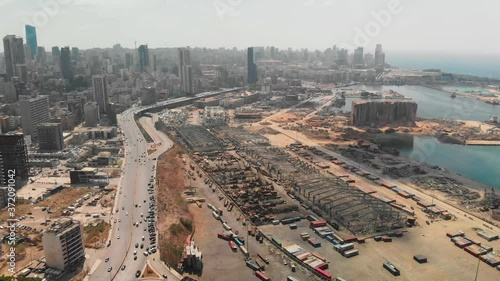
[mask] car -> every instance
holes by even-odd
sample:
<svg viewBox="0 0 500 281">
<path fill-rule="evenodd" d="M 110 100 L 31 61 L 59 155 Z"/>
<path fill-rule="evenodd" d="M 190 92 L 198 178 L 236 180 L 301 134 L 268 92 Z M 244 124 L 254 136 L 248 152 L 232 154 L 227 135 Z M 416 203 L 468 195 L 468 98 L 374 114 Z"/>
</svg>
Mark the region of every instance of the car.
<svg viewBox="0 0 500 281">
<path fill-rule="evenodd" d="M 145 239 L 144 235 L 143 237 L 142 235 L 142 241 L 146 240 Z"/>
<path fill-rule="evenodd" d="M 126 212 L 126 216 L 128 216 L 128 212 Z"/>
<path fill-rule="evenodd" d="M 144 244 L 141 244 L 140 247 L 140 249 L 143 249 L 144 248 Z"/>
<path fill-rule="evenodd" d="M 105 262 L 108 262 L 110 258 L 108 256 L 106 259 L 105 257 Z"/>
<path fill-rule="evenodd" d="M 117 235 L 117 239 L 120 239 L 120 235 Z"/>
<path fill-rule="evenodd" d="M 168 275 L 167 274 L 163 274 L 162 276 L 164 279 L 168 279 Z M 155 157 L 155 159 L 156 159 L 156 158 Z"/>
<path fill-rule="evenodd" d="M 139 244 L 137 243 L 135 243 L 135 248 L 138 248 Z"/>
<path fill-rule="evenodd" d="M 125 271 L 126 265 L 123 265 L 121 268 L 122 272 L 124 269 Z"/>
<path fill-rule="evenodd" d="M 137 256 L 134 256 L 134 260 L 137 260 Z"/>
<path fill-rule="evenodd" d="M 121 219 L 118 219 L 118 222 L 121 222 Z"/>
<path fill-rule="evenodd" d="M 134 250 L 133 255 L 136 255 L 137 254 L 137 250 Z"/>
<path fill-rule="evenodd" d="M 122 211 L 123 210 L 126 208 L 122 207 Z"/>
<path fill-rule="evenodd" d="M 110 272 L 112 271 L 112 267 L 108 267 L 107 271 Z"/>
<path fill-rule="evenodd" d="M 144 251 L 144 256 L 148 257 L 147 256 L 150 254 L 146 251 Z"/>
<path fill-rule="evenodd" d="M 141 273 L 141 271 L 137 270 L 136 274 L 135 275 L 137 278 L 140 277 Z"/>
<path fill-rule="evenodd" d="M 117 219 L 114 219 L 114 223 L 118 222 L 117 221 Z"/>
</svg>

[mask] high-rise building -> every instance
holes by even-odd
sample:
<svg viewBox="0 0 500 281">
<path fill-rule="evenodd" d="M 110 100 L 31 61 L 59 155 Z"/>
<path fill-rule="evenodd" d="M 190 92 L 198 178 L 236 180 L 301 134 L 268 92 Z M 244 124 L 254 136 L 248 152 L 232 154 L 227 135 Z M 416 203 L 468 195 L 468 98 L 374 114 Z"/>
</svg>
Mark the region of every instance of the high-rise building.
<svg viewBox="0 0 500 281">
<path fill-rule="evenodd" d="M 61 47 L 60 63 L 60 67 L 62 75 L 64 79 L 72 80 L 73 78 L 73 73 L 71 59 L 71 52 L 69 47 L 63 47 L 62 49 Z"/>
<path fill-rule="evenodd" d="M 27 44 L 31 53 L 31 58 L 33 59 L 36 57 L 37 53 L 37 49 L 38 45 L 37 44 L 37 40 L 36 27 L 29 25 L 25 25 L 26 39 Z"/>
<path fill-rule="evenodd" d="M 255 84 L 257 81 L 258 80 L 257 75 L 257 69 L 256 65 L 254 61 L 254 49 L 253 47 L 249 47 L 247 50 L 247 83 L 250 84 Z"/>
<path fill-rule="evenodd" d="M 340 49 L 339 51 L 338 49 L 337 55 L 336 64 L 340 66 L 345 65 L 347 65 L 348 59 L 348 50 L 346 49 Z"/>
<path fill-rule="evenodd" d="M 376 47 L 374 59 L 374 62 L 375 68 L 377 72 L 381 72 L 384 70 L 385 62 L 385 54 L 382 50 L 382 46 L 381 44 L 377 44 Z"/>
<path fill-rule="evenodd" d="M 94 75 L 92 78 L 93 94 L 93 98 L 99 107 L 100 112 L 103 113 L 107 113 L 107 108 L 109 97 L 108 99 L 107 81 L 105 76 L 101 75 Z"/>
<path fill-rule="evenodd" d="M 81 264 L 85 258 L 83 239 L 83 230 L 80 222 L 66 217 L 67 218 L 62 218 L 55 222 L 44 232 L 42 240 L 45 258 L 47 267 L 56 269 L 62 271 L 67 271 Z"/>
<path fill-rule="evenodd" d="M 39 64 L 44 65 L 45 65 L 47 61 L 47 57 L 45 49 L 46 48 L 42 46 L 38 46 L 40 47 L 37 47 L 37 53 L 36 60 Z"/>
<path fill-rule="evenodd" d="M 17 64 L 16 67 L 16 72 L 19 79 L 21 81 L 25 83 L 27 83 L 28 79 L 28 68 L 26 64 Z"/>
<path fill-rule="evenodd" d="M 125 57 L 126 68 L 131 68 L 129 67 L 133 66 L 133 55 L 131 53 L 127 53 L 126 52 Z"/>
<path fill-rule="evenodd" d="M 50 118 L 49 113 L 49 100 L 48 96 L 37 96 L 39 97 L 19 101 L 19 105 L 23 131 L 25 135 L 30 135 L 33 142 L 37 142 L 38 138 L 36 130 L 37 126 L 42 123 L 48 122 Z"/>
<path fill-rule="evenodd" d="M 6 71 L 10 79 L 11 77 L 17 76 L 16 69 L 16 64 L 25 64 L 25 56 L 23 40 L 21 37 L 17 37 L 14 35 L 8 35 L 3 38 L 4 52 L 5 61 L 6 67 Z"/>
<path fill-rule="evenodd" d="M 75 124 L 79 124 L 84 121 L 84 106 L 87 102 L 87 98 L 82 94 L 84 93 L 80 93 L 78 94 L 74 94 L 68 95 L 68 110 L 75 115 Z"/>
<path fill-rule="evenodd" d="M 181 80 L 181 86 L 182 92 L 186 93 L 187 94 L 194 94 L 193 83 L 193 73 L 191 64 L 191 60 L 190 51 L 186 48 L 179 48 L 178 50 L 179 68 L 178 67 L 179 72 L 179 76 Z"/>
<path fill-rule="evenodd" d="M 364 64 L 364 58 L 363 51 L 363 47 L 359 47 L 355 49 L 353 57 L 353 65 L 356 66 L 363 66 Z"/>
<path fill-rule="evenodd" d="M 61 123 L 42 123 L 37 126 L 38 142 L 40 151 L 50 152 L 53 151 L 60 151 L 64 149 L 64 143 L 63 136 L 62 127 Z"/>
<path fill-rule="evenodd" d="M 1 175 L 0 180 L 0 185 L 8 185 L 12 184 L 12 179 L 9 183 L 10 175 L 14 175 L 15 185 L 16 189 L 21 186 L 21 180 L 26 180 L 28 177 L 28 154 L 23 134 L 16 134 L 12 135 L 0 135 L 0 171 Z"/>
<path fill-rule="evenodd" d="M 59 58 L 61 54 L 61 51 L 59 47 L 57 46 L 53 46 L 51 49 L 52 56 L 55 58 Z"/>
<path fill-rule="evenodd" d="M 74 62 L 78 62 L 80 58 L 79 48 L 75 47 L 74 47 L 71 49 L 72 59 Z"/>
<path fill-rule="evenodd" d="M 85 125 L 87 127 L 94 127 L 98 125 L 100 115 L 99 114 L 99 107 L 96 102 L 89 102 L 84 105 L 84 109 Z"/>
<path fill-rule="evenodd" d="M 138 47 L 139 61 L 139 68 L 140 72 L 144 72 L 149 65 L 150 65 L 149 58 L 149 53 L 148 46 L 146 45 L 142 45 Z"/>
<path fill-rule="evenodd" d="M 29 44 L 24 44 L 23 49 L 24 47 L 25 60 L 26 62 L 30 62 L 34 59 L 34 55 L 32 55 L 32 52 L 29 46 L 27 45 Z"/>
</svg>

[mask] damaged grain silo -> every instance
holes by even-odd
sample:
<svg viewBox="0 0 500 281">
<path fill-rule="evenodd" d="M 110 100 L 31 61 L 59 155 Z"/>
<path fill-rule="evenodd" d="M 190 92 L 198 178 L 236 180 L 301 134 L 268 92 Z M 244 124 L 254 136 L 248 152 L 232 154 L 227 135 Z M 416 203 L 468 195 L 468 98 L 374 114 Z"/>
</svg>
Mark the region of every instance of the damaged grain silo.
<svg viewBox="0 0 500 281">
<path fill-rule="evenodd" d="M 351 111 L 352 123 L 355 126 L 369 126 L 373 127 L 394 126 L 415 126 L 416 114 L 418 105 L 413 101 L 402 100 L 390 101 L 386 100 L 380 101 L 368 101 L 362 100 L 353 102 Z"/>
</svg>

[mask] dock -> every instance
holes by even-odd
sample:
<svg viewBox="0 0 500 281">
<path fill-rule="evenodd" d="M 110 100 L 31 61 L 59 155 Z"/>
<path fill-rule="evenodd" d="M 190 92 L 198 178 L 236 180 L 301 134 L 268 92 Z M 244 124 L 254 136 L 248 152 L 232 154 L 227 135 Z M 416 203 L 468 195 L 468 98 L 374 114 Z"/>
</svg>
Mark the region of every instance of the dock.
<svg viewBox="0 0 500 281">
<path fill-rule="evenodd" d="M 500 146 L 500 140 L 467 140 L 466 143 L 466 145 L 485 146 Z"/>
</svg>

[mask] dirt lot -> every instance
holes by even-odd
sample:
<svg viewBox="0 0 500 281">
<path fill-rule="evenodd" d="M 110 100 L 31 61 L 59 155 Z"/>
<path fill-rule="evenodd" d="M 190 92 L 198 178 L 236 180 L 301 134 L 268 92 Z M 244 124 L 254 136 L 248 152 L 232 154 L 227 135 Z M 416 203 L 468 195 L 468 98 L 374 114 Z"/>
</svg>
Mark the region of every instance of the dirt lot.
<svg viewBox="0 0 500 281">
<path fill-rule="evenodd" d="M 182 167 L 182 151 L 176 144 L 172 148 L 158 158 L 157 181 L 157 188 L 158 223 L 159 243 L 161 258 L 165 263 L 175 268 L 181 257 L 184 246 L 184 242 L 190 231 L 188 224 L 180 222 L 181 218 L 185 221 L 192 221 L 192 217 L 189 213 L 186 202 L 182 196 L 185 188 L 184 183 L 184 170 Z"/>
</svg>

